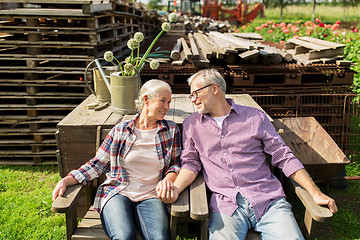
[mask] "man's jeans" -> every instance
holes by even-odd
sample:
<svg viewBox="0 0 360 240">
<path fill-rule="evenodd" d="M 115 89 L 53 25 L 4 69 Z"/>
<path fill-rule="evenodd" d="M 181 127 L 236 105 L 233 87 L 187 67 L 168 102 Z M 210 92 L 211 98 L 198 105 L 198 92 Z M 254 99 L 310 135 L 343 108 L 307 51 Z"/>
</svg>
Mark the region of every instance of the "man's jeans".
<svg viewBox="0 0 360 240">
<path fill-rule="evenodd" d="M 142 235 L 143 239 L 155 240 L 169 239 L 169 223 L 167 209 L 163 202 L 156 198 L 149 199 L 139 202 L 133 202 L 128 198 L 122 195 L 118 194 L 110 199 L 105 205 L 100 215 L 103 227 L 107 235 L 112 239 L 131 240 L 136 239 L 136 229 L 138 229 Z"/>
<path fill-rule="evenodd" d="M 211 213 L 209 224 L 209 239 L 213 239 L 217 240 L 220 239 L 227 239 L 231 240 L 236 239 L 245 239 L 248 231 L 250 229 L 260 233 L 261 239 L 268 240 L 287 240 L 304 239 L 299 228 L 291 210 L 291 204 L 286 201 L 285 198 L 281 198 L 272 203 L 266 212 L 257 223 L 256 220 L 253 209 L 249 201 L 238 192 L 237 199 L 237 204 L 239 206 L 232 216 L 229 216 L 225 214 L 217 213 Z"/>
</svg>

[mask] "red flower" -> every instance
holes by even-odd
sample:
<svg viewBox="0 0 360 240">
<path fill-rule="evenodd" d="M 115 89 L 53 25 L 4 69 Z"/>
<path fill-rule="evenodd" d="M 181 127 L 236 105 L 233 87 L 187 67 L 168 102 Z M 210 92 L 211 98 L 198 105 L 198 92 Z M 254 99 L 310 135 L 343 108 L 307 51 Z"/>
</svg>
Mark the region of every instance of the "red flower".
<svg viewBox="0 0 360 240">
<path fill-rule="evenodd" d="M 316 18 L 315 21 L 315 22 L 320 23 L 320 18 Z"/>
<path fill-rule="evenodd" d="M 289 33 L 290 32 L 289 29 L 285 28 L 287 29 L 283 29 L 284 34 L 285 33 Z"/>
<path fill-rule="evenodd" d="M 278 43 L 282 44 L 285 44 L 285 41 L 282 40 Z"/>
<path fill-rule="evenodd" d="M 327 34 L 325 33 L 322 35 L 325 37 L 327 37 Z"/>
<path fill-rule="evenodd" d="M 320 27 L 324 27 L 325 26 L 323 22 L 322 24 L 320 21 L 319 25 Z"/>
<path fill-rule="evenodd" d="M 337 23 L 335 24 L 340 24 L 342 22 L 339 20 L 335 22 Z"/>
<path fill-rule="evenodd" d="M 356 33 L 359 31 L 357 28 L 353 28 L 353 32 Z"/>
</svg>

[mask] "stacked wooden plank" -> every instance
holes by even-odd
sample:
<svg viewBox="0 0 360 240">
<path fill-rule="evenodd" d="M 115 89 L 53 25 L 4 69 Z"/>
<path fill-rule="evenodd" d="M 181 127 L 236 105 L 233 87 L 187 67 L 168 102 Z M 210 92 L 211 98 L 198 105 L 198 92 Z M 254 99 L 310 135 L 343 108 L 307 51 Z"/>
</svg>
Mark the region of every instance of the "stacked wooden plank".
<svg viewBox="0 0 360 240">
<path fill-rule="evenodd" d="M 342 60 L 343 58 L 345 45 L 314 38 L 310 37 L 301 37 L 298 39 L 290 39 L 286 41 L 285 46 L 285 51 L 293 55 L 294 59 L 299 63 L 305 64 L 320 63 L 325 63 L 334 62 L 334 60 Z M 350 62 L 346 61 L 341 61 L 340 64 L 350 64 Z"/>
<path fill-rule="evenodd" d="M 282 62 L 288 62 L 292 61 L 292 55 L 277 48 L 265 45 L 254 40 L 259 40 L 259 34 L 250 34 L 246 35 L 253 40 L 245 39 L 243 34 L 242 36 L 232 33 L 221 33 L 216 31 L 212 31 L 207 33 L 188 33 L 188 44 L 184 40 L 182 46 L 184 50 L 183 55 L 179 50 L 179 54 L 183 56 L 180 62 L 175 62 L 174 65 L 180 65 L 184 59 L 190 60 L 198 67 L 208 67 L 211 60 L 222 61 L 228 64 L 234 64 L 235 62 L 246 63 L 278 64 Z"/>
<path fill-rule="evenodd" d="M 4 9 L 0 10 L 0 72 L 0 164 L 31 164 L 52 163 L 56 162 L 56 143 L 55 138 L 56 124 L 88 96 L 89 92 L 82 80 L 87 65 L 93 60 L 102 56 L 105 51 L 112 50 L 117 57 L 122 56 L 128 52 L 126 43 L 136 31 L 143 31 L 146 37 L 150 37 L 157 25 L 155 18 L 144 16 L 144 9 L 126 1 L 96 0 L 13 0 L 13 8 Z M 6 0 L 0 0 L 4 4 Z"/>
</svg>

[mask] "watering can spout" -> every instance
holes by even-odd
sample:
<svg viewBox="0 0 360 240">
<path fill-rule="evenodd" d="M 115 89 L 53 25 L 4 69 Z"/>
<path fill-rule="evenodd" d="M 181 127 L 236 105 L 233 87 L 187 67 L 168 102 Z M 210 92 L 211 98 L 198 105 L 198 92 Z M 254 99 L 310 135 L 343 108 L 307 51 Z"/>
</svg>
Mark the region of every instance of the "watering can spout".
<svg viewBox="0 0 360 240">
<path fill-rule="evenodd" d="M 97 66 L 104 81 L 109 91 L 110 92 L 111 92 L 111 88 L 110 83 L 100 63 L 98 59 L 95 59 L 95 63 Z"/>
</svg>

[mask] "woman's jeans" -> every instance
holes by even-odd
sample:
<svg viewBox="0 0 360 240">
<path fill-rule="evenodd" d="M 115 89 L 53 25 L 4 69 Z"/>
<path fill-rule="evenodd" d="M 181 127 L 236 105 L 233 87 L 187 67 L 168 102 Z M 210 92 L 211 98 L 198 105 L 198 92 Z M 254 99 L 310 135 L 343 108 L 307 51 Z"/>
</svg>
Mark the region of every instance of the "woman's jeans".
<svg viewBox="0 0 360 240">
<path fill-rule="evenodd" d="M 132 240 L 136 239 L 136 230 L 138 229 L 144 239 L 152 240 L 169 239 L 169 225 L 168 214 L 166 206 L 163 202 L 156 198 L 149 199 L 139 202 L 133 202 L 128 198 L 122 195 L 118 194 L 110 199 L 105 205 L 100 215 L 101 221 L 104 229 L 106 233 L 111 239 Z"/>
<path fill-rule="evenodd" d="M 209 239 L 223 239 L 221 240 L 230 239 L 228 240 L 236 239 L 245 239 L 247 234 L 248 230 L 252 229 L 260 234 L 261 239 L 268 240 L 293 240 L 304 239 L 299 228 L 291 210 L 291 205 L 283 197 L 273 202 L 258 222 L 256 220 L 253 209 L 249 201 L 238 192 L 237 199 L 238 208 L 231 217 L 225 214 L 217 213 L 211 213 L 209 224 Z"/>
</svg>

